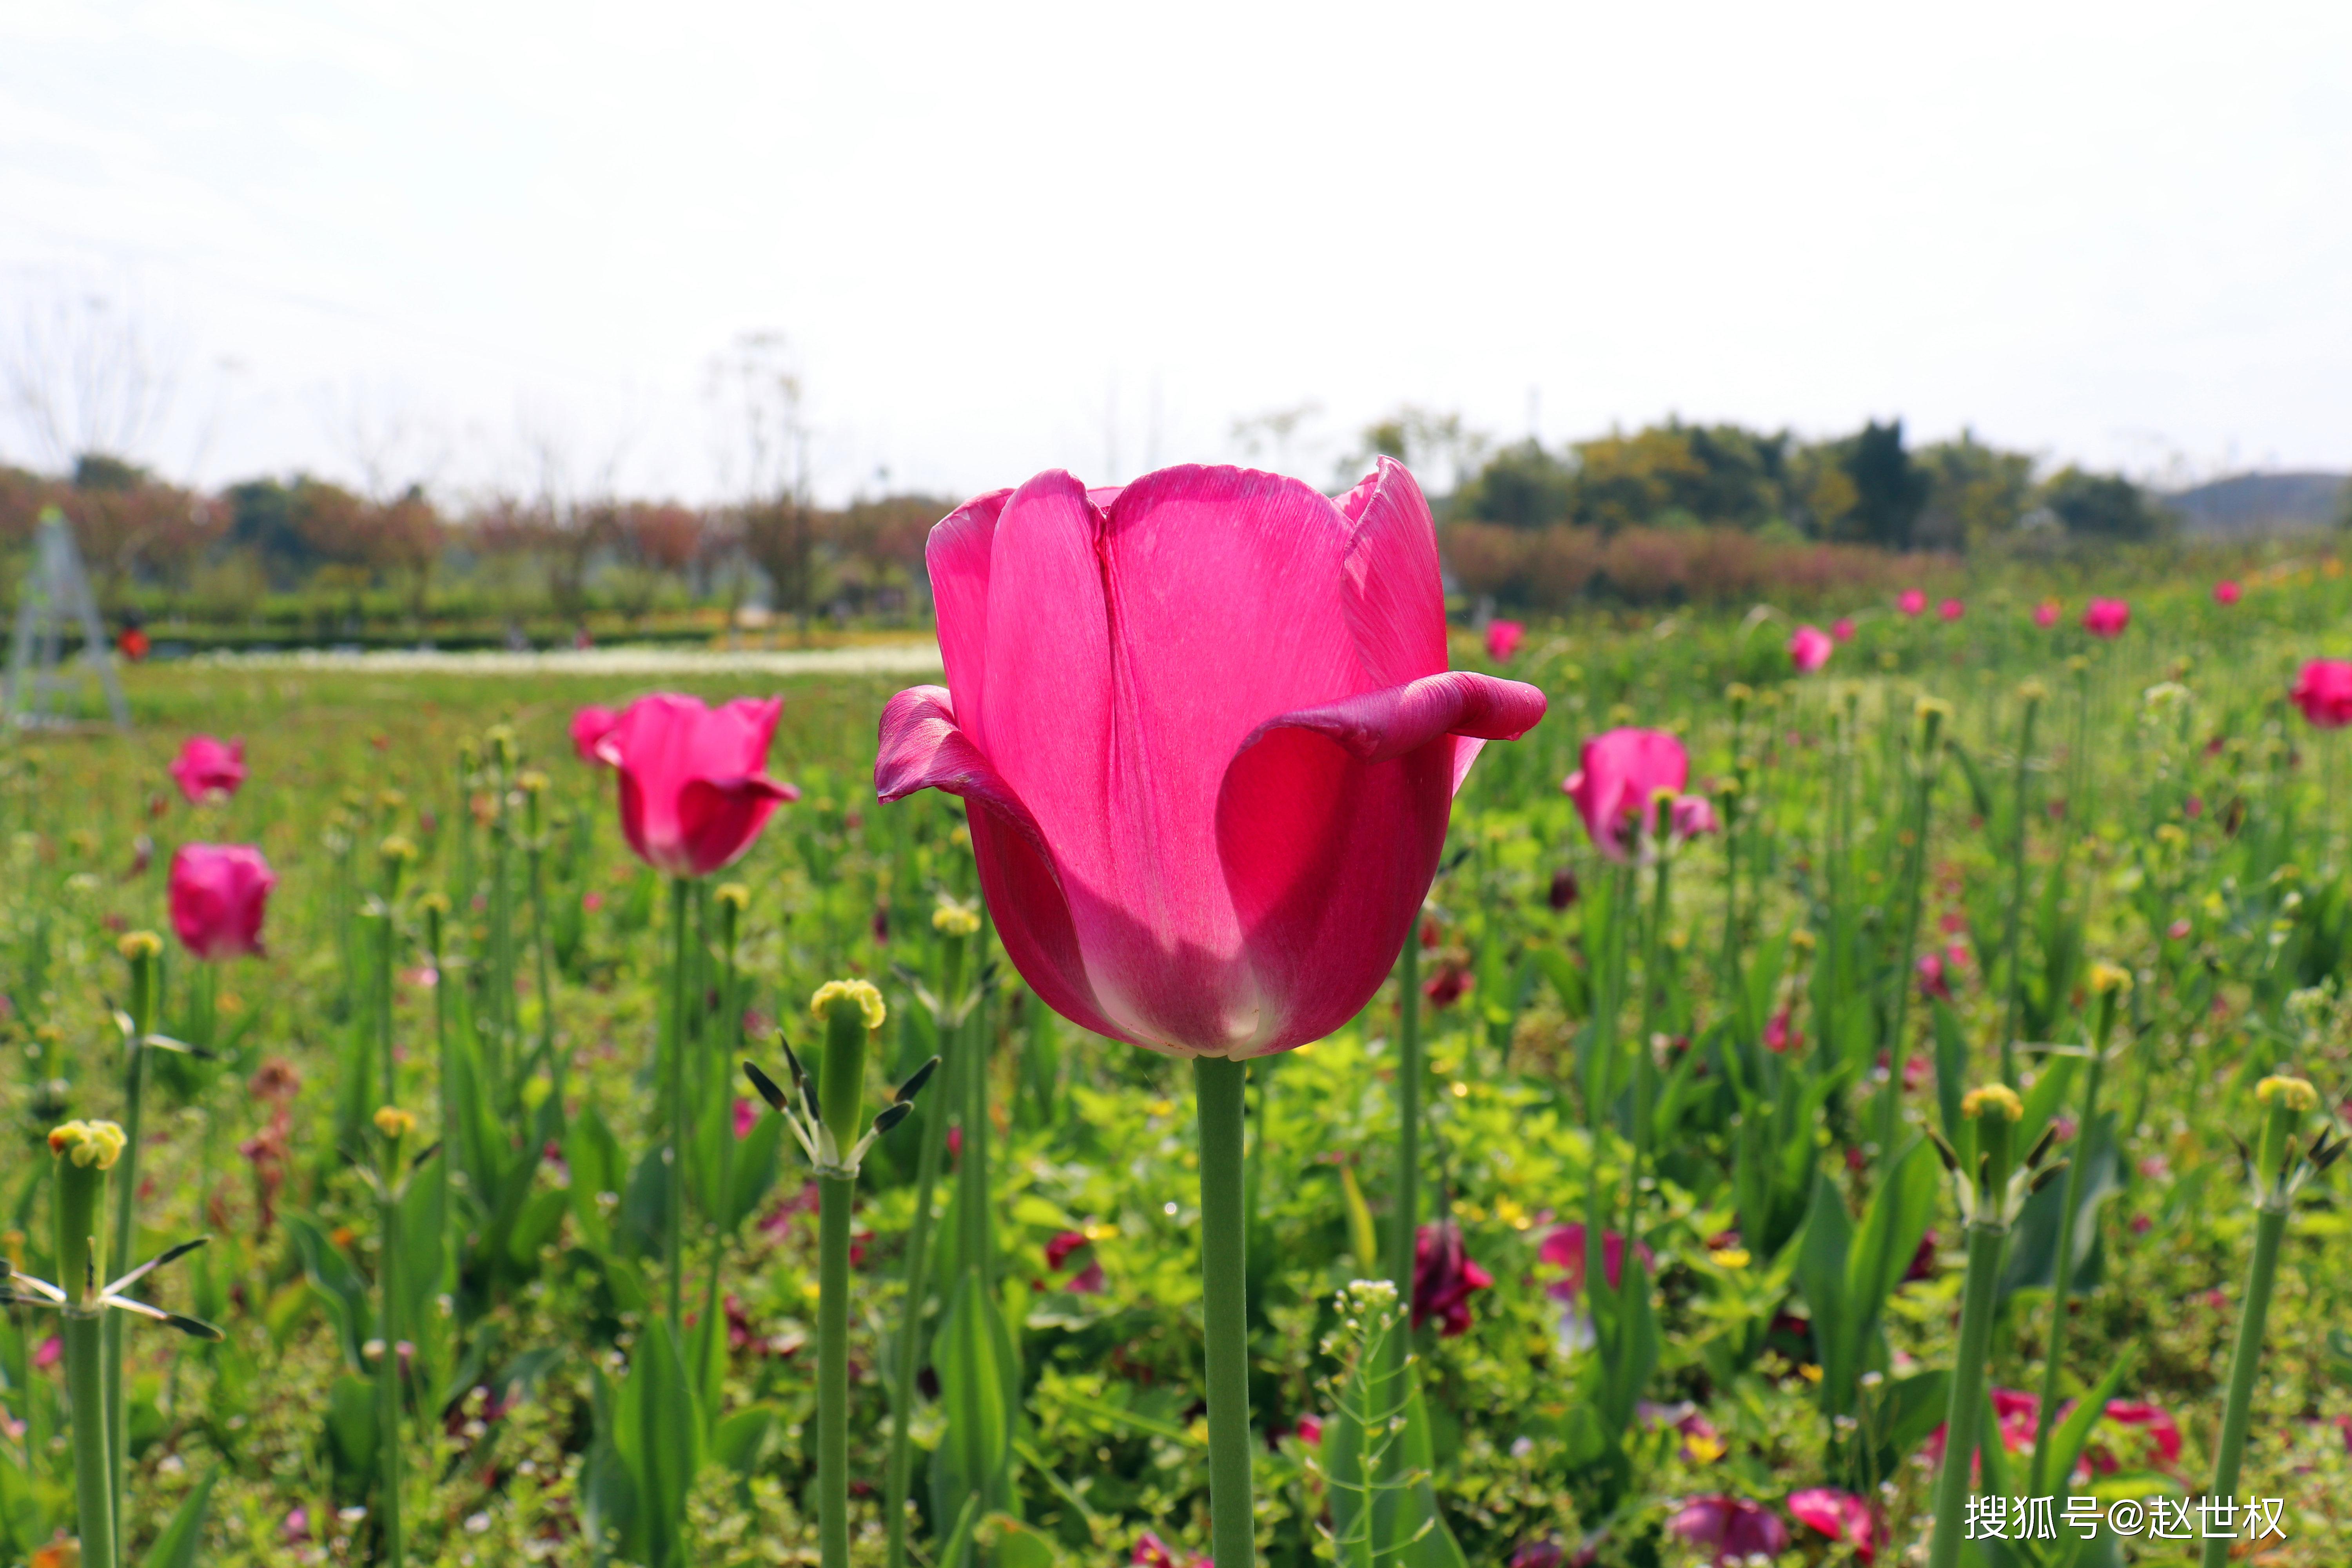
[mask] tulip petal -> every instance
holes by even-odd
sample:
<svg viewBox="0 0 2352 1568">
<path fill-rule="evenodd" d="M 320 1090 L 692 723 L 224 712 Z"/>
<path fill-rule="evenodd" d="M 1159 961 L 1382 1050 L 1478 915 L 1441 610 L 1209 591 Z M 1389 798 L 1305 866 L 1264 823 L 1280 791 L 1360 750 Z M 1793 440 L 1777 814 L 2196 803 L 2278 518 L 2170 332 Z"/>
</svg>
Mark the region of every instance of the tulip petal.
<svg viewBox="0 0 2352 1568">
<path fill-rule="evenodd" d="M 739 780 L 693 779 L 679 791 L 677 806 L 678 836 L 690 864 L 714 871 L 731 864 L 748 851 L 778 804 L 800 799 L 798 787 L 760 774 Z"/>
<path fill-rule="evenodd" d="M 1433 877 L 1445 835 L 1460 752 L 1482 740 L 1517 738 L 1542 717 L 1546 700 L 1531 686 L 1466 672 L 1448 672 L 1337 702 L 1284 714 L 1259 726 L 1236 752 L 1223 780 L 1217 815 L 1218 857 L 1260 998 L 1261 1016 L 1239 1055 L 1283 1049 L 1329 1034 L 1364 1005 L 1395 958 Z"/>
<path fill-rule="evenodd" d="M 1354 527 L 1346 552 L 1344 607 L 1361 659 L 1374 686 L 1395 686 L 1444 670 L 1448 661 L 1441 572 L 1433 520 L 1422 491 L 1405 467 L 1383 456 L 1374 470 L 1343 502 L 1343 511 Z"/>
<path fill-rule="evenodd" d="M 964 721 L 976 727 L 984 700 L 991 558 L 998 519 L 1013 491 L 1003 489 L 969 500 L 931 529 L 926 544 L 926 565 L 934 595 L 941 656 L 949 688 L 958 694 Z"/>
<path fill-rule="evenodd" d="M 1001 940 L 1021 973 L 1054 1010 L 1097 1033 L 1119 1038 L 1123 1032 L 1106 1018 L 1092 989 L 1054 856 L 1028 807 L 957 723 L 950 694 L 940 686 L 922 686 L 900 691 L 886 706 L 880 721 L 876 784 L 878 800 L 889 803 L 923 788 L 938 788 L 980 808 L 967 814 L 982 878 Z"/>
</svg>

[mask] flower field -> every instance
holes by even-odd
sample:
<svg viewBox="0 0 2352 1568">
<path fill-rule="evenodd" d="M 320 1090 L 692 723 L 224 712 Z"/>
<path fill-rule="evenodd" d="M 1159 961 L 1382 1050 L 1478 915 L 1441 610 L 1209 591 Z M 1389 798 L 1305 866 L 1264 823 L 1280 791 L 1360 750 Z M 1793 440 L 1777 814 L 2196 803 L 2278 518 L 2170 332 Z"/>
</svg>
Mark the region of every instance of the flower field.
<svg viewBox="0 0 2352 1568">
<path fill-rule="evenodd" d="M 1300 1564 L 2095 1563 L 2352 1563 L 2352 1242 L 2337 1153 L 2352 1108 L 2352 589 L 2331 560 L 2100 595 L 2006 586 L 1852 605 L 1817 628 L 1767 613 L 1444 626 L 1420 499 L 1368 485 L 1271 546 L 1266 500 L 1189 496 L 1229 554 L 1055 563 L 993 511 L 993 558 L 969 507 L 932 537 L 945 687 L 859 678 L 651 682 L 177 665 L 126 672 L 136 732 L 16 736 L 0 745 L 0 1023 L 9 1154 L 0 1161 L 0 1564 L 224 1563 L 1058 1564 Z M 1115 501 L 1031 484 L 1003 507 L 1130 508 L 1154 475 Z M 1319 529 L 1399 531 L 1342 561 Z M 1334 685 L 1308 656 L 1328 645 L 1372 673 Z"/>
</svg>

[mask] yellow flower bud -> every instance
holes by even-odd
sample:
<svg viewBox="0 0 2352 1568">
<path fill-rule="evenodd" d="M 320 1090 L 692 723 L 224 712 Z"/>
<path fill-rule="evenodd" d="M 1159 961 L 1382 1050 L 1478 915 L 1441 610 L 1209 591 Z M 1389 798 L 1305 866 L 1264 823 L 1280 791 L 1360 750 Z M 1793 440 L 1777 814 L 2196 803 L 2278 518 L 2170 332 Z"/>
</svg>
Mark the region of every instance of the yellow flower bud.
<svg viewBox="0 0 2352 1568">
<path fill-rule="evenodd" d="M 415 1131 L 415 1119 L 413 1114 L 394 1106 L 386 1105 L 379 1108 L 373 1114 L 373 1123 L 381 1134 L 388 1141 L 398 1142 Z"/>
<path fill-rule="evenodd" d="M 2049 695 L 2048 689 L 2041 680 L 2030 679 L 2022 682 L 2017 687 L 2015 694 L 2018 700 L 2029 704 L 2038 704 L 2047 700 Z"/>
<path fill-rule="evenodd" d="M 522 771 L 516 779 L 516 786 L 527 795 L 538 795 L 549 788 L 550 781 L 546 773 L 534 769 Z"/>
<path fill-rule="evenodd" d="M 981 923 L 977 912 L 959 904 L 942 903 L 932 913 L 931 923 L 934 930 L 943 935 L 961 938 L 970 937 L 978 931 Z"/>
<path fill-rule="evenodd" d="M 2282 1104 L 2288 1110 L 2298 1112 L 2307 1112 L 2318 1109 L 2320 1098 L 2315 1087 L 2305 1079 L 2292 1076 L 2276 1075 L 2264 1078 L 2257 1086 L 2256 1096 L 2258 1102 L 2266 1105 Z"/>
<path fill-rule="evenodd" d="M 2000 1119 L 2012 1123 L 2021 1121 L 2025 1110 L 2018 1095 L 2005 1085 L 1992 1084 L 1971 1089 L 1963 1096 L 1960 1111 L 1965 1119 L 1977 1120 L 1989 1115 L 1998 1115 Z"/>
<path fill-rule="evenodd" d="M 854 1000 L 859 1007 L 868 1030 L 878 1029 L 887 1018 L 887 1008 L 879 991 L 869 983 L 862 980 L 835 980 L 821 985 L 813 995 L 811 1008 L 813 1016 L 821 1022 L 827 1020 L 835 1002 L 843 998 Z"/>
<path fill-rule="evenodd" d="M 75 1120 L 53 1129 L 47 1136 L 52 1154 L 68 1160 L 76 1166 L 104 1171 L 112 1168 L 125 1147 L 126 1138 L 120 1125 L 107 1121 L 88 1121 Z"/>
<path fill-rule="evenodd" d="M 124 960 L 135 963 L 143 959 L 152 959 L 160 954 L 163 946 L 160 937 L 152 931 L 140 930 L 125 933 L 118 941 L 118 950 Z"/>
<path fill-rule="evenodd" d="M 2132 988 L 2133 979 L 2129 971 L 2117 965 L 2102 962 L 2091 964 L 2088 974 L 2088 986 L 2093 994 L 2102 994 L 2112 992 L 2126 993 Z"/>
<path fill-rule="evenodd" d="M 421 912 L 446 916 L 451 911 L 451 903 L 446 893 L 436 889 L 425 894 L 417 900 L 416 906 Z"/>
<path fill-rule="evenodd" d="M 418 858 L 418 851 L 415 844 L 404 836 L 391 835 L 383 839 L 378 846 L 379 859 L 388 865 L 396 863 L 405 865 Z"/>
<path fill-rule="evenodd" d="M 719 905 L 731 907 L 739 912 L 748 908 L 751 893 L 747 886 L 739 882 L 728 882 L 718 887 L 712 895 Z"/>
</svg>

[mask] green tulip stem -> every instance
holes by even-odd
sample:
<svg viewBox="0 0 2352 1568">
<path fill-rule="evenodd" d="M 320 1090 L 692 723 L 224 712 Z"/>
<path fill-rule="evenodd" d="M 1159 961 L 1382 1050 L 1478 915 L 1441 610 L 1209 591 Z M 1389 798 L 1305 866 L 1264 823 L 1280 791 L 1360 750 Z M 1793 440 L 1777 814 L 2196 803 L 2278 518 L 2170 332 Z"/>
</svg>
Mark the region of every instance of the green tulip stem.
<svg viewBox="0 0 2352 1568">
<path fill-rule="evenodd" d="M 2294 1136 L 2301 1112 L 2284 1097 L 2272 1103 L 2255 1160 L 2256 1228 L 2238 1333 L 2234 1345 L 2224 1414 L 2209 1498 L 2235 1497 L 2250 1425 L 2254 1385 L 2283 1239 L 2294 1203 L 2289 1177 Z M 2201 1568 L 2221 1568 L 2227 1561 L 2228 1538 L 2207 1539 Z"/>
<path fill-rule="evenodd" d="M 1900 886 L 1903 906 L 1898 963 L 1895 971 L 1891 1031 L 1887 1038 L 1890 1076 L 1882 1094 L 1877 1136 L 1879 1165 L 1882 1174 L 1899 1152 L 1896 1145 L 1902 1123 L 1902 1097 L 1909 1054 L 1907 1031 L 1909 1001 L 1916 980 L 1914 970 L 1924 891 L 1926 858 L 1932 816 L 1932 795 L 1941 758 L 1938 723 L 1927 723 L 1916 771 L 1914 796 L 1904 820 L 1913 837 L 1906 848 Z"/>
<path fill-rule="evenodd" d="M 848 1477 L 848 1309 L 854 1176 L 820 1175 L 817 1494 L 822 1568 L 849 1568 Z M 867 1028 L 861 1003 L 856 996 L 837 996 L 826 1007 L 824 1053 L 819 1067 L 818 1097 L 823 1121 L 844 1149 L 855 1142 L 861 1112 Z"/>
<path fill-rule="evenodd" d="M 555 1047 L 550 942 L 546 914 L 543 838 L 538 789 L 526 792 L 528 841 L 527 864 L 539 1009 L 540 1054 L 547 1065 L 551 1087 L 551 1099 L 557 1110 L 559 1126 L 562 1121 L 565 1089 L 565 1071 Z"/>
<path fill-rule="evenodd" d="M 382 1254 L 379 1272 L 381 1350 L 377 1365 L 377 1393 L 380 1447 L 379 1482 L 383 1552 L 380 1562 L 389 1568 L 400 1568 L 405 1563 L 403 1510 L 402 1399 L 398 1315 L 402 1246 L 399 1179 L 401 1172 L 400 1139 L 385 1136 L 379 1168 L 379 1210 Z"/>
<path fill-rule="evenodd" d="M 926 1302 L 934 1198 L 943 1156 L 947 1093 L 936 1089 L 919 1105 L 915 1205 L 908 1234 L 905 1283 L 898 1331 L 894 1347 L 891 1423 L 886 1490 L 887 1568 L 907 1568 L 907 1501 L 911 1484 L 912 1453 L 910 1422 L 920 1359 L 921 1328 Z M 954 1044 L 958 1027 L 948 1020 L 959 1000 L 963 938 L 947 938 L 949 978 L 943 987 L 935 1038 L 942 1066 L 936 1071 L 951 1085 L 959 1069 Z"/>
<path fill-rule="evenodd" d="M 131 957 L 130 1011 L 131 1025 L 125 1071 L 124 1145 L 116 1165 L 112 1240 L 107 1255 L 120 1263 L 131 1258 L 136 1245 L 134 1204 L 138 1187 L 146 1040 L 155 1027 L 160 978 L 160 942 L 156 951 Z M 104 1391 L 108 1414 L 109 1487 L 117 1542 L 123 1533 L 123 1477 L 127 1463 L 127 1386 L 123 1370 L 125 1318 L 121 1312 L 108 1312 L 96 1327 L 103 1344 Z M 58 1282 L 69 1292 L 79 1289 L 80 1280 L 68 1277 Z M 101 1262 L 99 1283 L 106 1283 Z"/>
<path fill-rule="evenodd" d="M 2000 1042 L 2002 1081 L 2014 1089 L 2018 1083 L 2014 1047 L 2021 1013 L 2022 984 L 2020 946 L 2027 874 L 2026 856 L 2030 799 L 2030 757 L 2040 700 L 2029 697 L 2025 703 L 2015 764 L 2014 787 L 2015 801 L 2011 849 L 2011 889 L 2003 937 L 2004 970 L 2006 977 L 2005 1019 Z"/>
<path fill-rule="evenodd" d="M 1418 917 L 1407 932 L 1399 963 L 1400 1020 L 1396 1095 L 1399 1121 L 1398 1157 L 1393 1225 L 1389 1238 L 1388 1272 L 1402 1302 L 1409 1307 L 1412 1298 L 1417 1243 L 1421 1105 L 1424 1064 L 1419 1016 L 1420 985 L 1418 972 L 1420 942 Z M 1393 1335 L 1391 1354 L 1398 1367 L 1409 1352 L 1409 1331 Z"/>
<path fill-rule="evenodd" d="M 672 943 L 667 1073 L 668 1121 L 667 1169 L 665 1174 L 665 1251 L 667 1268 L 667 1312 L 674 1342 L 683 1344 L 683 1320 L 687 1117 L 686 1087 L 689 880 L 682 876 L 671 879 L 670 913 Z"/>
<path fill-rule="evenodd" d="M 2031 1478 L 2036 1486 L 2054 1486 L 2058 1479 L 2044 1475 L 2056 1426 L 2059 1386 L 2068 1326 L 2077 1213 L 2089 1166 L 2095 1152 L 2095 1122 L 2107 1041 L 2116 1011 L 2117 994 L 2108 990 L 2097 998 L 2098 1016 L 2078 1129 L 2065 1178 L 2053 1269 L 2053 1316 L 2045 1350 L 2045 1363 Z"/>
<path fill-rule="evenodd" d="M 1945 1450 L 1937 1491 L 1929 1568 L 1958 1568 L 1963 1538 L 1967 1500 L 1971 1489 L 1971 1468 L 1981 1431 L 1987 1366 L 1994 1321 L 1999 1276 L 2008 1235 L 2007 1223 L 1980 1216 L 1968 1227 L 1967 1273 L 1956 1359 L 1951 1382 Z M 1990 1202 L 2000 1202 L 1997 1192 Z"/>
<path fill-rule="evenodd" d="M 1221 1568 L 1252 1568 L 1255 1562 L 1246 1319 L 1246 1239 L 1244 1184 L 1247 1065 L 1243 1060 L 1202 1057 L 1194 1061 L 1200 1141 L 1201 1210 L 1204 1337 L 1213 1554 Z M 1400 1210 L 1398 1229 L 1408 1258 L 1412 1243 L 1411 1211 Z"/>
<path fill-rule="evenodd" d="M 123 1314 L 97 1308 L 86 1281 L 104 1282 L 106 1258 L 98 1237 L 107 1173 L 63 1160 L 57 1164 L 56 1206 L 58 1282 L 70 1301 L 62 1315 L 61 1336 L 70 1411 L 81 1568 L 116 1568 L 118 1529 L 114 1446 L 110 1439 L 110 1398 L 107 1381 L 105 1325 L 119 1322 Z"/>
</svg>

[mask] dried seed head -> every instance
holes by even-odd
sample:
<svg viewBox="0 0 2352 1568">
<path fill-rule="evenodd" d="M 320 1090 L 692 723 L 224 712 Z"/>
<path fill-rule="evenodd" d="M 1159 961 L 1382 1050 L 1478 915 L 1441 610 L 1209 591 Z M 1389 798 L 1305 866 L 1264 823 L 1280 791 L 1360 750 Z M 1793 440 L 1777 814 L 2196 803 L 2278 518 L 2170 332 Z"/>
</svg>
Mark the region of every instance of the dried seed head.
<svg viewBox="0 0 2352 1568">
<path fill-rule="evenodd" d="M 2306 1112 L 2316 1110 L 2320 1102 L 2317 1091 L 2307 1080 L 2292 1076 L 2275 1075 L 2264 1079 L 2258 1084 L 2256 1094 L 2258 1102 L 2266 1105 L 2282 1105 L 2291 1111 Z"/>
<path fill-rule="evenodd" d="M 47 1138 L 53 1154 L 77 1166 L 104 1171 L 112 1168 L 125 1147 L 126 1138 L 121 1127 L 110 1121 L 87 1121 L 75 1120 L 53 1129 Z"/>
<path fill-rule="evenodd" d="M 2011 1123 L 2021 1121 L 2024 1113 L 2021 1101 L 2016 1093 L 2005 1085 L 1992 1084 L 1971 1089 L 1963 1096 L 1960 1111 L 1965 1119 L 1974 1120 L 1995 1115 Z"/>
<path fill-rule="evenodd" d="M 388 1141 L 398 1142 L 413 1132 L 416 1124 L 415 1115 L 397 1107 L 387 1105 L 379 1108 L 373 1114 L 373 1123 L 381 1134 Z"/>
<path fill-rule="evenodd" d="M 835 1003 L 845 998 L 856 1002 L 862 1013 L 866 1026 L 869 1030 L 879 1029 L 887 1017 L 887 1008 L 879 991 L 868 982 L 862 980 L 837 980 L 825 983 L 812 995 L 811 1013 L 821 1022 L 829 1019 Z"/>
<path fill-rule="evenodd" d="M 154 931 L 141 930 L 125 933 L 118 941 L 118 950 L 123 959 L 132 963 L 153 958 L 162 952 L 161 938 Z"/>
</svg>

